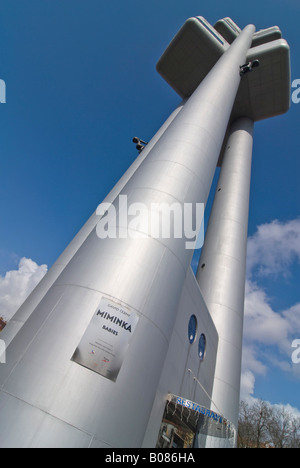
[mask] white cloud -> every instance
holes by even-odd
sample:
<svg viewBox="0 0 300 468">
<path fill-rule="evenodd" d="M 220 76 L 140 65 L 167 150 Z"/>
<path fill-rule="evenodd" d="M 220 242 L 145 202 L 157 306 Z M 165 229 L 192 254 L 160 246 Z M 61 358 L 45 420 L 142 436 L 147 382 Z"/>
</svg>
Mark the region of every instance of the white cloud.
<svg viewBox="0 0 300 468">
<path fill-rule="evenodd" d="M 265 278 L 291 277 L 291 267 L 300 260 L 300 218 L 283 223 L 276 220 L 270 223 L 258 226 L 256 233 L 248 239 L 247 260 L 247 275 L 245 301 L 244 340 L 243 355 L 243 366 L 241 395 L 243 399 L 251 398 L 254 393 L 255 381 L 255 376 L 267 374 L 267 369 L 271 367 L 300 376 L 300 366 L 293 366 L 291 359 L 292 350 L 291 345 L 293 339 L 300 336 L 300 303 L 295 304 L 286 310 L 277 312 L 273 310 L 272 303 L 267 291 L 263 287 L 261 281 Z"/>
<path fill-rule="evenodd" d="M 249 370 L 247 370 L 242 373 L 241 380 L 241 387 L 240 396 L 241 400 L 246 401 L 247 401 L 253 398 L 252 395 L 254 394 L 255 378 L 254 373 Z"/>
<path fill-rule="evenodd" d="M 245 330 L 247 339 L 269 345 L 276 345 L 286 339 L 289 329 L 289 323 L 281 314 L 274 312 L 269 302 L 269 299 L 266 292 L 257 285 L 257 284 L 247 280 L 246 286 L 245 305 Z"/>
<path fill-rule="evenodd" d="M 8 271 L 4 276 L 0 276 L 0 316 L 3 316 L 7 321 L 10 319 L 47 272 L 47 265 L 42 265 L 40 266 L 32 260 L 27 258 L 22 258 L 19 263 L 17 270 Z"/>
<path fill-rule="evenodd" d="M 294 330 L 300 330 L 300 303 L 297 303 L 282 313 L 283 317 L 289 322 L 290 332 Z"/>
<path fill-rule="evenodd" d="M 243 367 L 245 371 L 245 372 L 250 371 L 254 373 L 256 375 L 265 375 L 267 371 L 267 366 L 259 360 L 258 356 L 259 352 L 259 351 L 256 347 L 255 343 L 251 342 L 247 343 L 247 342 L 244 343 L 243 352 Z"/>
<path fill-rule="evenodd" d="M 254 273 L 265 276 L 281 274 L 286 275 L 289 267 L 294 261 L 300 261 L 300 218 L 283 223 L 275 220 L 270 223 L 264 224 L 257 227 L 257 231 L 253 236 L 248 239 L 248 244 L 247 249 L 248 253 L 247 258 L 247 264 L 248 276 L 252 276 Z"/>
</svg>

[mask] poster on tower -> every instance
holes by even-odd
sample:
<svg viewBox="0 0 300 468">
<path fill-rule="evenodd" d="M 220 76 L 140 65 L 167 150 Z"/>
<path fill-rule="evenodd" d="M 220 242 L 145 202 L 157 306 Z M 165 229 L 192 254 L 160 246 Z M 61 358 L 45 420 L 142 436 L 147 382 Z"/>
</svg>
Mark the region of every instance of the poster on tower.
<svg viewBox="0 0 300 468">
<path fill-rule="evenodd" d="M 130 341 L 138 322 L 139 316 L 128 307 L 103 297 L 93 316 L 74 353 L 71 360 L 113 381 L 116 380 L 127 352 Z"/>
</svg>

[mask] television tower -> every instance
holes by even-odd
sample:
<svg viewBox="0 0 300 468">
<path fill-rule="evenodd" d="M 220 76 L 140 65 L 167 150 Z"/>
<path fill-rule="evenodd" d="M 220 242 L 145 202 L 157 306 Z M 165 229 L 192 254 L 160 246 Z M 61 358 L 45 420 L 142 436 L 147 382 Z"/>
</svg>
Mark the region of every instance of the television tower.
<svg viewBox="0 0 300 468">
<path fill-rule="evenodd" d="M 289 47 L 277 26 L 256 32 L 252 24 L 242 30 L 229 18 L 218 21 L 213 28 L 202 16 L 188 19 L 171 42 L 157 64 L 157 70 L 183 100 L 150 142 L 142 142 L 139 156 L 0 334 L 7 346 L 5 364 L 0 364 L 0 447 L 183 447 L 234 446 L 238 414 L 241 364 L 247 231 L 254 122 L 287 112 L 290 101 L 290 66 Z M 222 168 L 196 277 L 191 270 L 192 249 L 187 248 L 185 235 L 156 236 L 144 222 L 129 223 L 122 208 L 143 207 L 151 218 L 163 221 L 157 214 L 157 206 L 181 208 L 183 214 L 187 205 L 206 204 L 217 164 Z M 115 214 L 112 236 L 100 238 L 99 230 L 110 223 L 110 213 Z"/>
</svg>

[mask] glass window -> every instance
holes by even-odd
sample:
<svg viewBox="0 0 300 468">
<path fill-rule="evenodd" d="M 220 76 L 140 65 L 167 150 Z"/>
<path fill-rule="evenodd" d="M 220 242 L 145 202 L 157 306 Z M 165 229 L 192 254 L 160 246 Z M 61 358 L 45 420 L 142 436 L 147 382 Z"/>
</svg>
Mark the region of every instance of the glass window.
<svg viewBox="0 0 300 468">
<path fill-rule="evenodd" d="M 198 350 L 198 354 L 201 361 L 203 361 L 205 357 L 206 347 L 206 338 L 204 334 L 201 334 L 200 339 L 199 337 Z"/>
<path fill-rule="evenodd" d="M 195 315 L 192 315 L 190 318 L 188 328 L 188 336 L 190 344 L 191 344 L 195 341 L 197 329 L 197 320 Z"/>
</svg>

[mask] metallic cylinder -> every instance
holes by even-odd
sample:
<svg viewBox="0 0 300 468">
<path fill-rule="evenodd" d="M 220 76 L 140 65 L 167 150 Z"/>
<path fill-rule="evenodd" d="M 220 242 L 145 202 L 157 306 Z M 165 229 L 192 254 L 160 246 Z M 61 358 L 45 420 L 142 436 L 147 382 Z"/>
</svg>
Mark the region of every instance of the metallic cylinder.
<svg viewBox="0 0 300 468">
<path fill-rule="evenodd" d="M 19 443 L 36 445 L 77 445 L 125 447 L 138 447 L 142 444 L 172 332 L 181 293 L 193 252 L 185 248 L 185 237 L 155 238 L 146 228 L 127 226 L 123 216 L 118 216 L 116 227 L 123 235 L 99 240 L 96 228 L 91 232 L 12 342 L 7 353 L 7 364 L 0 371 L 0 443 L 7 446 Z M 149 214 L 154 213 L 153 203 L 170 206 L 174 203 L 206 203 L 227 126 L 240 81 L 239 66 L 244 62 L 255 28 L 248 25 L 199 86 L 119 194 L 125 196 L 128 204 L 142 203 Z M 116 381 L 79 365 L 70 359 L 95 315 L 104 313 L 99 306 L 106 299 L 131 312 L 135 319 L 134 331 L 130 339 L 130 345 L 119 357 L 122 362 Z M 34 423 L 28 430 L 25 417 L 30 417 Z M 116 200 L 116 213 L 120 214 Z"/>
<path fill-rule="evenodd" d="M 241 366 L 245 284 L 246 254 L 252 153 L 253 137 L 253 121 L 247 118 L 239 118 L 231 127 L 214 201 L 209 221 L 196 277 L 201 290 L 219 335 L 219 343 L 212 399 L 212 409 L 220 412 L 237 427 L 238 419 Z"/>
<path fill-rule="evenodd" d="M 95 211 L 66 248 L 55 262 L 51 268 L 14 315 L 10 320 L 2 332 L 1 337 L 8 347 L 11 342 L 26 321 L 46 294 L 67 265 L 95 227 L 99 220 L 99 216 Z M 150 141 L 141 153 L 132 164 L 105 198 L 102 203 L 112 203 L 146 157 L 173 120 L 182 108 L 184 103 L 182 102 L 171 114 Z"/>
</svg>

